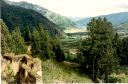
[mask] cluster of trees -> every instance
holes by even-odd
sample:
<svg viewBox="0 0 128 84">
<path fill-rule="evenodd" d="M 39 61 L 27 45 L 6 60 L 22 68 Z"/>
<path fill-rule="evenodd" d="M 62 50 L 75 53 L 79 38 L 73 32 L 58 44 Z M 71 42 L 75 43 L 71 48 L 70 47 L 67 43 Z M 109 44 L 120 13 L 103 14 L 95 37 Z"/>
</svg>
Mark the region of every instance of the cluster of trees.
<svg viewBox="0 0 128 84">
<path fill-rule="evenodd" d="M 128 38 L 120 39 L 120 38 L 117 33 L 116 34 L 113 30 L 113 27 L 111 23 L 112 22 L 107 21 L 107 19 L 105 18 L 100 18 L 96 19 L 94 17 L 91 21 L 91 22 L 88 23 L 87 28 L 89 32 L 88 38 L 80 43 L 78 53 L 78 62 L 86 68 L 92 75 L 93 80 L 97 80 L 95 79 L 99 78 L 105 81 L 107 80 L 109 75 L 116 71 L 117 67 L 121 65 L 128 65 Z"/>
<path fill-rule="evenodd" d="M 32 33 L 32 37 L 31 42 L 32 40 L 31 44 L 32 42 L 32 52 L 33 56 L 38 56 L 42 59 L 51 59 L 49 58 L 54 59 L 56 59 L 57 61 L 61 61 L 60 62 L 65 60 L 65 58 L 63 50 L 61 47 L 60 40 L 59 42 L 59 37 L 55 36 L 57 37 L 50 37 L 47 31 L 48 30 L 45 30 L 43 26 L 40 24 L 34 29 L 34 31 Z"/>
<path fill-rule="evenodd" d="M 26 51 L 27 47 L 25 44 L 24 40 L 18 27 L 14 28 L 16 29 L 14 30 L 10 33 L 7 26 L 5 24 L 2 20 L 0 20 L 1 28 L 1 51 L 2 49 L 1 53 L 3 54 L 13 52 L 16 54 L 19 54 L 26 53 L 27 49 Z"/>
<path fill-rule="evenodd" d="M 12 52 L 16 54 L 23 54 L 27 53 L 27 45 L 32 46 L 31 53 L 32 51 L 32 56 L 34 57 L 38 57 L 42 59 L 42 60 L 45 59 L 56 59 L 56 60 L 61 62 L 65 60 L 65 58 L 63 50 L 60 45 L 61 45 L 58 37 L 55 37 L 49 36 L 49 34 L 45 28 L 40 24 L 35 28 L 34 29 L 31 33 L 28 26 L 26 26 L 23 31 L 24 32 L 20 32 L 20 31 L 19 27 L 16 27 L 15 30 L 11 31 L 9 31 L 5 23 L 1 20 L 0 19 L 1 27 L 1 42 L 2 54 L 8 53 Z"/>
</svg>

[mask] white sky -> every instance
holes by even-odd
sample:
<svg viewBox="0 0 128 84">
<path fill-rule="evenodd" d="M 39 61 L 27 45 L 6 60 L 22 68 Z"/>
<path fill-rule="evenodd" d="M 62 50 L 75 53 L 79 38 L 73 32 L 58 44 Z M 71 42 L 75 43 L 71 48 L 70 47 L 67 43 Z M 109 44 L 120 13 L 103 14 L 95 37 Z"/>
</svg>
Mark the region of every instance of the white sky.
<svg viewBox="0 0 128 84">
<path fill-rule="evenodd" d="M 48 9 L 49 10 L 50 10 L 58 14 L 60 14 L 64 16 L 80 17 L 96 16 L 101 15 L 113 13 L 128 11 L 128 0 L 9 0 L 12 1 L 17 1 L 15 2 L 23 1 L 27 1 L 27 2 L 36 4 Z"/>
</svg>

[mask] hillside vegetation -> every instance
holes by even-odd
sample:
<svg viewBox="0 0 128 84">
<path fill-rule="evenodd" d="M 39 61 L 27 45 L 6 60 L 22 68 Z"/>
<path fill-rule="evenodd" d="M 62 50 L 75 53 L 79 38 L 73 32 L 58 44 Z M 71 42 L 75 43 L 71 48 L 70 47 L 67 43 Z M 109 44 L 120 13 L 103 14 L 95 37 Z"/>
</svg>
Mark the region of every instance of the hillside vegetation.
<svg viewBox="0 0 128 84">
<path fill-rule="evenodd" d="M 29 26 L 29 27 L 31 31 L 40 23 L 44 25 L 42 26 L 44 26 L 46 30 L 48 30 L 50 34 L 56 36 L 54 35 L 58 35 L 62 34 L 63 36 L 63 31 L 62 33 L 61 28 L 58 28 L 60 27 L 48 20 L 48 19 L 37 12 L 32 10 L 27 9 L 20 7 L 15 6 L 6 4 L 5 2 L 2 2 L 2 6 L 1 8 L 2 14 L 1 12 L 1 17 L 3 20 L 7 25 L 10 31 L 14 30 L 16 26 L 20 26 L 19 27 L 22 32 L 25 26 Z"/>
<path fill-rule="evenodd" d="M 76 67 L 77 68 L 72 68 L 74 67 L 78 64 L 73 63 L 75 64 L 73 66 L 72 63 L 68 62 L 70 63 L 66 62 L 62 63 L 57 62 L 54 60 L 46 60 L 48 61 L 43 61 L 42 64 L 42 70 L 43 82 L 46 83 L 93 83 L 93 81 L 85 74 L 80 73 L 78 68 Z"/>
<path fill-rule="evenodd" d="M 36 5 L 22 1 L 23 2 L 16 2 L 18 3 L 14 2 L 8 2 L 9 4 L 24 8 L 33 10 L 39 13 L 44 16 L 49 20 L 59 26 L 63 29 L 69 27 L 77 27 L 78 25 L 76 23 L 64 16 L 62 16 L 51 11 L 49 11 L 49 10 L 37 5 Z"/>
</svg>

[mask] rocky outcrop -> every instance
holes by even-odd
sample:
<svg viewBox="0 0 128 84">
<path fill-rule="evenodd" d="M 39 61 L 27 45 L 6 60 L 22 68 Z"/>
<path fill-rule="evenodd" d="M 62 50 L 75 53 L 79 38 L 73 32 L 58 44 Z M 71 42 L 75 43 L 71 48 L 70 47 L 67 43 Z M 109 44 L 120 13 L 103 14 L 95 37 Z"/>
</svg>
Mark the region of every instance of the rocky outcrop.
<svg viewBox="0 0 128 84">
<path fill-rule="evenodd" d="M 21 84 L 25 83 L 30 84 L 36 84 L 38 81 L 38 83 L 42 83 L 42 73 L 41 64 L 41 60 L 37 58 L 32 58 L 32 57 L 25 54 L 21 55 L 5 54 L 3 57 L 1 63 L 2 61 L 1 65 L 2 63 L 2 71 L 1 69 L 2 75 L 1 73 L 2 77 L 1 76 L 2 80 L 2 84 L 8 84 L 6 83 L 11 84 L 12 82 L 12 84 L 16 83 L 14 84 Z"/>
</svg>

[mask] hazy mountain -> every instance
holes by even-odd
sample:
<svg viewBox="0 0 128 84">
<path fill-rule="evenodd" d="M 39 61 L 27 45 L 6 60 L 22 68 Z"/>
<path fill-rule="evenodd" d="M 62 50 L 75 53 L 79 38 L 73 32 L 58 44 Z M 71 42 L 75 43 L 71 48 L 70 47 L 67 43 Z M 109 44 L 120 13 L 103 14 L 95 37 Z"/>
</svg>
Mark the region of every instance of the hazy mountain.
<svg viewBox="0 0 128 84">
<path fill-rule="evenodd" d="M 40 6 L 33 4 L 22 1 L 23 2 L 8 2 L 9 4 L 21 7 L 28 9 L 30 9 L 34 10 L 38 12 L 47 18 L 54 23 L 58 25 L 63 28 L 70 27 L 77 27 L 77 24 L 71 20 L 66 17 L 60 15 L 46 9 Z"/>
<path fill-rule="evenodd" d="M 84 18 L 85 17 L 68 17 L 69 19 L 75 22 L 76 22 Z"/>
<path fill-rule="evenodd" d="M 128 21 L 128 12 L 119 12 L 121 13 L 116 13 L 105 15 L 98 16 L 95 18 L 101 17 L 105 17 L 110 21 L 111 21 L 113 25 L 117 25 L 126 21 Z M 90 18 L 84 18 L 78 21 L 75 22 L 81 26 L 86 26 L 90 21 L 93 17 L 88 17 Z"/>
</svg>

